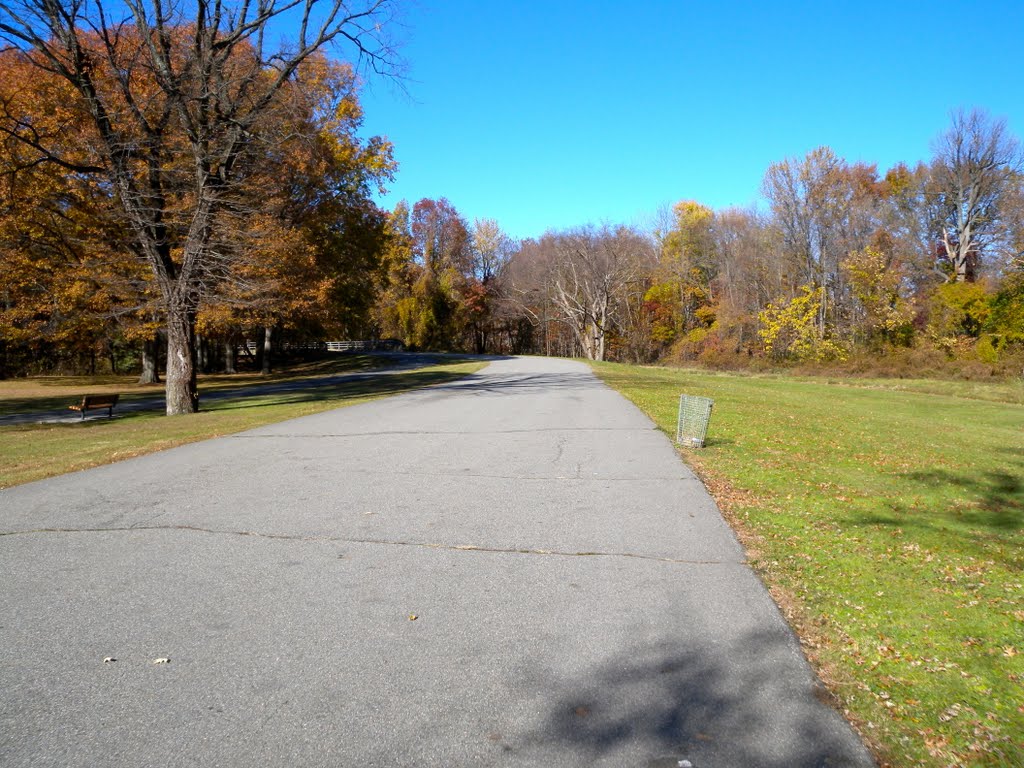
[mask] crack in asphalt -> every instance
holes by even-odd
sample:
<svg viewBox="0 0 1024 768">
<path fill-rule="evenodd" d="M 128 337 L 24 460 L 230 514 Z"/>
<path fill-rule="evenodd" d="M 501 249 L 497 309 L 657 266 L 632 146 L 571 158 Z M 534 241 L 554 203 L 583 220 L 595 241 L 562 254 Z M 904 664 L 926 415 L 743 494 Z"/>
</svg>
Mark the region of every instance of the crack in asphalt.
<svg viewBox="0 0 1024 768">
<path fill-rule="evenodd" d="M 471 431 L 431 430 L 407 430 L 337 433 L 283 433 L 251 434 L 241 433 L 224 436 L 229 439 L 305 438 L 314 439 L 376 436 L 439 435 L 463 436 L 468 435 L 529 434 L 545 432 L 561 433 L 566 432 L 637 432 L 644 433 L 660 431 L 656 425 L 649 427 L 583 427 L 561 428 L 488 430 Z"/>
<path fill-rule="evenodd" d="M 254 531 L 215 529 L 184 525 L 165 525 L 161 526 L 135 526 L 100 528 L 43 528 L 20 531 L 0 531 L 0 537 L 39 534 L 98 533 L 156 531 L 179 531 L 203 533 L 214 535 L 239 536 L 275 540 L 392 546 L 460 552 L 477 552 L 499 554 L 531 555 L 570 558 L 601 557 L 636 559 L 675 564 L 698 565 L 747 565 L 746 560 L 707 560 L 685 559 L 626 552 L 586 551 L 575 552 L 534 548 L 508 548 L 466 544 L 451 544 L 381 539 L 326 536 L 308 536 Z"/>
<path fill-rule="evenodd" d="M 451 471 L 447 472 L 437 471 L 422 472 L 410 471 L 382 470 L 376 472 L 365 469 L 352 470 L 349 474 L 360 475 L 378 474 L 389 477 L 424 477 L 437 478 L 513 480 L 527 482 L 573 481 L 610 482 L 649 482 L 656 483 L 699 481 L 696 477 L 630 477 L 591 475 L 582 475 L 582 464 L 574 463 L 571 467 L 573 474 L 552 476 L 530 475 L 509 475 Z M 330 473 L 332 477 L 346 475 L 345 469 Z"/>
</svg>

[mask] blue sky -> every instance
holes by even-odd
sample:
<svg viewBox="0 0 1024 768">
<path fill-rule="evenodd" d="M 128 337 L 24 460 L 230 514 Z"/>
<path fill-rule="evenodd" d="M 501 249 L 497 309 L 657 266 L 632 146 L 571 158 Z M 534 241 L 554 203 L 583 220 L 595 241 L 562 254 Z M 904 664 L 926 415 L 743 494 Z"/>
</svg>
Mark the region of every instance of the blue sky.
<svg viewBox="0 0 1024 768">
<path fill-rule="evenodd" d="M 371 81 L 363 95 L 366 134 L 387 135 L 394 143 L 400 172 L 381 204 L 446 196 L 467 219 L 494 218 L 515 238 L 592 222 L 638 223 L 666 203 L 693 198 L 717 208 L 757 203 L 761 179 L 769 163 L 827 144 L 847 160 L 873 162 L 883 171 L 900 160 L 912 163 L 929 157 L 931 140 L 946 127 L 952 108 L 978 106 L 1005 117 L 1016 136 L 1024 136 L 1024 1 L 958 2 L 667 2 L 485 2 L 421 0 L 405 9 L 402 53 L 408 65 L 405 95 L 387 82 Z"/>
</svg>

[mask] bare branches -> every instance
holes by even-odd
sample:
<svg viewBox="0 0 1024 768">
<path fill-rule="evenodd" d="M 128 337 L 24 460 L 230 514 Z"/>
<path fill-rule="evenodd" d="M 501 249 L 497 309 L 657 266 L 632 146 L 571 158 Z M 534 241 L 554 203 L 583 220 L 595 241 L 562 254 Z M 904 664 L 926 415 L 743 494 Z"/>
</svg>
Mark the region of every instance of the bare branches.
<svg viewBox="0 0 1024 768">
<path fill-rule="evenodd" d="M 246 191 L 255 163 L 243 161 L 286 90 L 292 87 L 301 66 L 332 43 L 345 43 L 358 63 L 378 72 L 395 75 L 396 61 L 388 37 L 396 0 L 195 0 L 187 5 L 170 0 L 123 0 L 115 5 L 124 16 L 115 19 L 100 0 L 0 0 L 0 37 L 36 67 L 57 76 L 71 86 L 87 112 L 98 156 L 85 163 L 52 135 L 41 132 L 7 106 L 0 116 L 0 135 L 17 141 L 37 154 L 27 162 L 49 162 L 77 172 L 104 175 L 116 195 L 136 241 L 134 247 L 147 258 L 165 305 L 170 343 L 185 345 L 169 353 L 168 412 L 194 411 L 197 403 L 190 337 L 202 297 L 216 290 L 230 249 L 222 248 L 216 233 Z M 298 37 L 271 52 L 264 48 L 270 24 L 290 25 Z M 195 14 L 184 16 L 186 6 Z"/>
<path fill-rule="evenodd" d="M 943 217 L 942 242 L 957 281 L 973 281 L 983 251 L 1007 236 L 1000 225 L 1004 203 L 1016 174 L 1020 173 L 1024 160 L 1019 143 L 1009 132 L 1004 120 L 993 118 L 983 111 L 975 110 L 968 112 L 962 110 L 953 114 L 951 126 L 936 142 L 932 174 L 939 188 L 939 198 Z"/>
<path fill-rule="evenodd" d="M 527 243 L 517 256 L 512 267 L 512 290 L 519 295 L 522 308 L 535 321 L 540 321 L 542 313 L 535 305 L 550 306 L 558 319 L 570 328 L 584 356 L 601 361 L 605 357 L 608 337 L 623 320 L 630 296 L 652 266 L 653 253 L 651 241 L 627 227 L 586 227 L 562 233 L 548 233 L 537 243 Z"/>
</svg>

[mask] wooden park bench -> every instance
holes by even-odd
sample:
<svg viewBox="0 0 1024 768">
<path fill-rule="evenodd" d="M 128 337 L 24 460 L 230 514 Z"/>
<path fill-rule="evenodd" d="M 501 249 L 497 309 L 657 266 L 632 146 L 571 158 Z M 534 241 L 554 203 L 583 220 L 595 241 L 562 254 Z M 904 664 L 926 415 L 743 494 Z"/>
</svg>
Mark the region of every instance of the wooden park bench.
<svg viewBox="0 0 1024 768">
<path fill-rule="evenodd" d="M 105 394 L 97 395 L 84 395 L 80 403 L 70 405 L 69 408 L 81 412 L 81 418 L 84 420 L 86 412 L 90 410 L 95 410 L 104 408 L 108 408 L 108 417 L 112 417 L 112 412 L 113 408 L 117 403 L 119 398 L 119 394 Z"/>
</svg>

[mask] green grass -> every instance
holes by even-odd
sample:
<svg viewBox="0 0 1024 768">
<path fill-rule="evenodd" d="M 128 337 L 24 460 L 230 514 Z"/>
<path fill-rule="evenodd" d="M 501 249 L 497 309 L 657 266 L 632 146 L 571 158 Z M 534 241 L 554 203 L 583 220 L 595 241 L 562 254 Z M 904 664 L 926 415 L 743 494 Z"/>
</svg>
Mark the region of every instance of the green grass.
<svg viewBox="0 0 1024 768">
<path fill-rule="evenodd" d="M 982 387 L 961 382 L 853 381 L 725 374 L 598 363 L 596 373 L 647 412 L 663 430 L 673 435 L 680 392 L 715 398 L 708 445 L 685 455 L 704 477 L 748 547 L 751 558 L 801 636 L 805 650 L 883 762 L 899 766 L 1024 766 L 1024 407 L 1015 383 Z"/>
<path fill-rule="evenodd" d="M 453 381 L 483 367 L 484 363 L 454 361 L 410 371 L 382 375 L 309 390 L 211 401 L 200 413 L 186 416 L 168 417 L 159 412 L 125 412 L 113 419 L 98 418 L 67 424 L 7 426 L 0 427 L 0 488 L 7 487 L 167 448 L 185 443 L 233 433 L 270 423 L 363 402 L 417 388 Z M 279 376 L 276 380 L 303 378 L 294 371 Z M 313 375 L 324 375 L 318 368 Z M 263 377 L 256 384 L 269 379 Z"/>
</svg>

